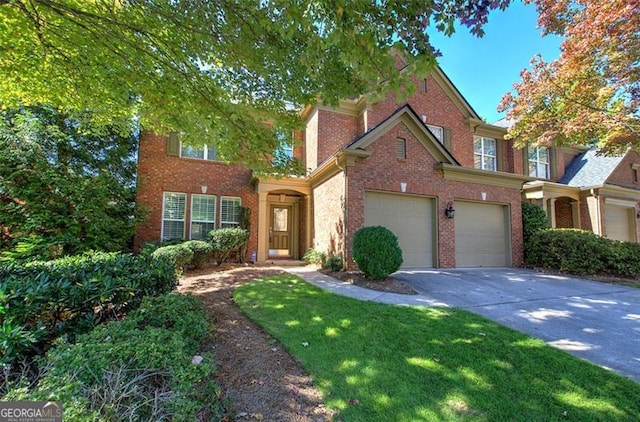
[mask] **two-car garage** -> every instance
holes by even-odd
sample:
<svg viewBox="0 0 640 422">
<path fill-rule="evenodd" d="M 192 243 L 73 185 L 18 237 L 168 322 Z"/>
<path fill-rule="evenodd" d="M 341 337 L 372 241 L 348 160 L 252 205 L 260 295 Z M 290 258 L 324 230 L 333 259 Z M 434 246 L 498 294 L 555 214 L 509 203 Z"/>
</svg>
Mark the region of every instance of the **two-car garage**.
<svg viewBox="0 0 640 422">
<path fill-rule="evenodd" d="M 365 195 L 364 220 L 365 226 L 381 225 L 390 229 L 398 238 L 400 246 L 403 251 L 403 268 L 437 266 L 438 234 L 437 216 L 440 211 L 437 207 L 438 200 L 431 197 L 366 191 Z M 493 267 L 510 266 L 511 258 L 508 206 L 494 203 L 465 201 L 454 201 L 455 213 L 455 267 Z"/>
</svg>

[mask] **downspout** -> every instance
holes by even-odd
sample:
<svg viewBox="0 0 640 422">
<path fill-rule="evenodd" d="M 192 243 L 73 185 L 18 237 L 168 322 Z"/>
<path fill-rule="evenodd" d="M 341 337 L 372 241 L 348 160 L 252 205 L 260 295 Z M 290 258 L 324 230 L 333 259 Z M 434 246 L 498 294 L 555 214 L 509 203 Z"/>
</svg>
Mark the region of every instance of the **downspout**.
<svg viewBox="0 0 640 422">
<path fill-rule="evenodd" d="M 335 158 L 335 164 L 337 168 L 343 172 L 344 176 L 344 198 L 343 203 L 339 205 L 342 207 L 343 217 L 343 225 L 344 227 L 342 235 L 343 236 L 342 243 L 344 249 L 342 254 L 343 256 L 343 268 L 347 268 L 346 264 L 347 260 L 346 240 L 347 238 L 347 229 L 348 205 L 347 207 L 348 177 L 346 167 L 341 167 L 338 155 Z"/>
</svg>

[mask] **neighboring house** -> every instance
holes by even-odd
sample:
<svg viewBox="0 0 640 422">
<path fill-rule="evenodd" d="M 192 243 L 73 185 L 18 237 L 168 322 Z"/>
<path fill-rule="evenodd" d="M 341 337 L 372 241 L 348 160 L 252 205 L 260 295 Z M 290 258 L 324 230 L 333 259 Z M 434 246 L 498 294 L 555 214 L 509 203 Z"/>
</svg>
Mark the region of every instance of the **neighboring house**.
<svg viewBox="0 0 640 422">
<path fill-rule="evenodd" d="M 174 238 L 204 238 L 210 229 L 239 225 L 239 205 L 252 209 L 249 251 L 255 251 L 259 262 L 282 258 L 300 259 L 309 248 L 330 254 L 341 254 L 350 268 L 355 267 L 351 258 L 351 246 L 354 233 L 363 226 L 381 225 L 389 228 L 398 236 L 404 259 L 403 267 L 444 267 L 521 266 L 523 262 L 521 207 L 524 185 L 526 198 L 550 204 L 549 186 L 561 186 L 575 194 L 555 197 L 555 222 L 567 220 L 561 201 L 583 201 L 587 215 L 570 218 L 583 223 L 593 220 L 589 211 L 593 205 L 581 193 L 580 188 L 553 182 L 565 175 L 564 166 L 570 153 L 541 149 L 531 154 L 513 148 L 513 142 L 504 139 L 506 128 L 484 123 L 443 72 L 438 67 L 424 80 L 413 79 L 417 89 L 403 104 L 398 104 L 393 94 L 378 103 L 363 98 L 344 100 L 335 108 L 316 105 L 306 107 L 301 113 L 307 123 L 301 146 L 289 152 L 303 161 L 309 173 L 304 177 L 274 178 L 257 176 L 244 167 L 216 161 L 215 145 L 197 151 L 180 145 L 176 135 L 166 138 L 145 132 L 140 142 L 138 178 L 138 202 L 149 211 L 147 220 L 137 231 L 136 248 L 146 242 Z M 623 176 L 615 171 L 594 192 L 604 210 L 622 205 L 633 208 L 633 226 L 635 230 L 635 202 L 629 197 L 634 187 L 616 188 Z M 625 159 L 640 163 L 636 154 Z M 610 199 L 601 199 L 605 192 Z"/>
<path fill-rule="evenodd" d="M 640 166 L 640 155 L 632 149 L 623 156 L 610 157 L 601 155 L 595 150 L 565 149 L 552 149 L 550 153 L 544 157 L 540 177 L 547 180 L 537 180 L 526 183 L 523 187 L 524 198 L 542 206 L 550 217 L 552 227 L 565 228 L 578 228 L 591 231 L 602 236 L 616 240 L 636 242 L 640 239 L 640 225 L 637 221 L 640 216 L 638 205 L 640 200 L 640 181 L 638 173 Z M 556 170 L 557 174 L 543 174 L 545 167 Z"/>
</svg>

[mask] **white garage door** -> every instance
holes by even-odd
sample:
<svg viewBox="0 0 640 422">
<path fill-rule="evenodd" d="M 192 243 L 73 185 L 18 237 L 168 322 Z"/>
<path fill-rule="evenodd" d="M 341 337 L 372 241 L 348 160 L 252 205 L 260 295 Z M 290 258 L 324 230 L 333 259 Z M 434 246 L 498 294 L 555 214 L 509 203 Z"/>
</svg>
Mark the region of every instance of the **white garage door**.
<svg viewBox="0 0 640 422">
<path fill-rule="evenodd" d="M 510 240 L 508 227 L 507 206 L 503 205 L 459 201 L 455 201 L 454 205 L 455 211 L 455 239 L 456 267 L 496 267 L 507 266 L 511 265 L 510 254 Z"/>
<path fill-rule="evenodd" d="M 403 252 L 403 262 L 402 267 L 434 267 L 434 260 L 433 199 L 422 197 L 397 194 L 388 194 L 373 192 L 365 192 L 365 226 L 385 226 L 398 237 L 399 245 Z"/>
<path fill-rule="evenodd" d="M 606 237 L 610 239 L 624 241 L 635 241 L 635 229 L 633 219 L 633 208 L 610 205 L 605 205 L 605 227 Z"/>
</svg>

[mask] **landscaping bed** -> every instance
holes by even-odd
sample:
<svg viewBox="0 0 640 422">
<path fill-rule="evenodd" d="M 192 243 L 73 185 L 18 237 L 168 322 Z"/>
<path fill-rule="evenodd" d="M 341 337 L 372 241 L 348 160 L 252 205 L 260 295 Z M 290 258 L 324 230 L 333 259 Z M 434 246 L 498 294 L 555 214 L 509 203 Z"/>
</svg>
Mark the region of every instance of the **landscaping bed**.
<svg viewBox="0 0 640 422">
<path fill-rule="evenodd" d="M 186 273 L 180 281 L 179 291 L 193 294 L 203 302 L 215 326 L 214 335 L 209 351 L 214 354 L 216 367 L 215 377 L 223 392 L 231 401 L 231 416 L 234 420 L 300 422 L 316 422 L 333 420 L 331 411 L 325 408 L 320 393 L 314 386 L 313 380 L 293 357 L 281 347 L 279 343 L 254 324 L 235 306 L 232 297 L 234 289 L 249 281 L 283 273 L 280 269 L 273 267 L 222 265 L 224 266 L 208 265 L 203 269 Z"/>
</svg>

